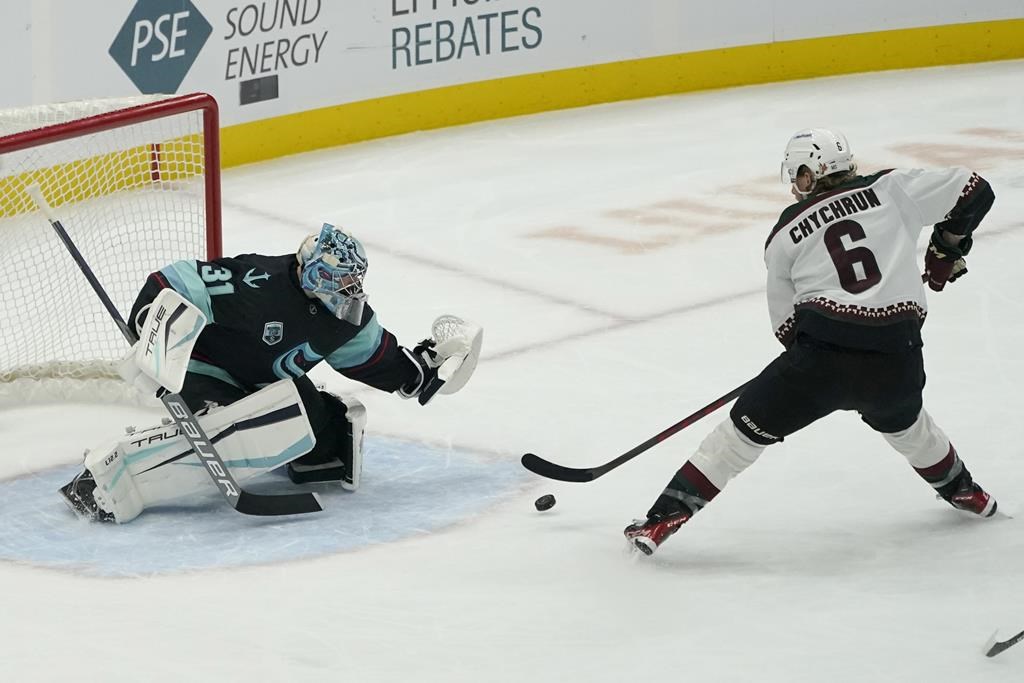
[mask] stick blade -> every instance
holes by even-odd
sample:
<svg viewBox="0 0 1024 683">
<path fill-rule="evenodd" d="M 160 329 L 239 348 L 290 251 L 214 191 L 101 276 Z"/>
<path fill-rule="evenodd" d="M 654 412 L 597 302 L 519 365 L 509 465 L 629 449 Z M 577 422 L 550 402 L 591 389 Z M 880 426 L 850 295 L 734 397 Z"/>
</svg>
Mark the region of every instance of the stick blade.
<svg viewBox="0 0 1024 683">
<path fill-rule="evenodd" d="M 525 453 L 521 459 L 522 465 L 528 470 L 542 477 L 560 481 L 582 483 L 594 480 L 597 475 L 592 468 L 569 468 L 546 460 L 532 453 Z"/>
<path fill-rule="evenodd" d="M 1024 639 L 1024 630 L 1007 640 L 1003 641 L 997 641 L 998 630 L 992 634 L 985 646 L 985 657 L 994 657 Z"/>
<path fill-rule="evenodd" d="M 239 495 L 235 509 L 243 514 L 259 516 L 279 516 L 303 514 L 323 511 L 322 506 L 317 495 L 311 492 L 301 493 L 269 495 L 254 494 L 243 490 Z"/>
<path fill-rule="evenodd" d="M 983 651 L 986 657 L 993 657 L 1001 651 L 997 646 L 998 644 L 997 637 L 999 632 L 997 628 L 987 640 L 983 647 Z"/>
</svg>

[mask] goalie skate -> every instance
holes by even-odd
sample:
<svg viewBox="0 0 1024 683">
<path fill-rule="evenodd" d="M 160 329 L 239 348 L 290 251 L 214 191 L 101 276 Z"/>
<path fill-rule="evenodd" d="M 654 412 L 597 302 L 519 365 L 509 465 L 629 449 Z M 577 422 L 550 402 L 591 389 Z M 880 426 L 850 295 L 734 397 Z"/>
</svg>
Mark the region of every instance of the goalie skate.
<svg viewBox="0 0 1024 683">
<path fill-rule="evenodd" d="M 90 521 L 103 522 L 115 522 L 114 515 L 101 509 L 97 503 L 94 494 L 97 485 L 92 474 L 87 470 L 83 470 L 70 482 L 58 490 L 69 507 L 76 515 Z"/>
</svg>

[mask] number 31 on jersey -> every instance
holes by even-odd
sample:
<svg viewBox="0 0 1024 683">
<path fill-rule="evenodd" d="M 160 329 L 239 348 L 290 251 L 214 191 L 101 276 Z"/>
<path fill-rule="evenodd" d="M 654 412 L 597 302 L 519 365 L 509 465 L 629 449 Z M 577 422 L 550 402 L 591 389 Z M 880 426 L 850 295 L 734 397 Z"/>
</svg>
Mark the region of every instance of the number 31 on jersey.
<svg viewBox="0 0 1024 683">
<path fill-rule="evenodd" d="M 231 271 L 223 267 L 208 265 L 203 265 L 200 269 L 200 276 L 206 285 L 208 293 L 212 296 L 231 294 L 235 291 L 234 286 L 230 281 L 232 275 Z"/>
</svg>

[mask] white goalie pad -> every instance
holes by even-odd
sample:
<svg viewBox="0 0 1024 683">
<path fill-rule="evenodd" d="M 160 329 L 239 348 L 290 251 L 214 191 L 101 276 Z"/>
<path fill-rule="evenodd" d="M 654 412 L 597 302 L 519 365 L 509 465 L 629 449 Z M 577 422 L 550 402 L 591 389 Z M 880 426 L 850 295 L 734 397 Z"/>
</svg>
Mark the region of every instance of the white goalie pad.
<svg viewBox="0 0 1024 683">
<path fill-rule="evenodd" d="M 482 345 L 483 327 L 453 315 L 441 315 L 432 324 L 432 337 L 435 341 L 434 352 L 443 360 L 438 367 L 437 377 L 445 383 L 437 391 L 442 394 L 452 394 L 460 390 L 472 376 L 478 361 Z"/>
<path fill-rule="evenodd" d="M 365 429 L 367 420 L 365 406 L 359 401 L 352 397 L 340 397 L 346 406 L 346 418 L 349 422 L 351 434 L 351 457 L 346 464 L 346 471 L 341 484 L 342 488 L 351 491 L 358 490 L 361 478 Z"/>
<path fill-rule="evenodd" d="M 113 514 L 118 523 L 128 522 L 150 506 L 184 499 L 197 494 L 216 492 L 204 467 L 174 422 L 127 434 L 88 452 L 84 464 L 96 480 L 95 498 L 102 509 Z M 236 481 L 240 483 L 285 464 L 311 450 L 315 444 L 315 438 L 296 387 L 291 380 L 282 380 L 223 408 L 216 408 L 197 418 Z"/>
<path fill-rule="evenodd" d="M 205 315 L 194 305 L 173 289 L 167 288 L 162 290 L 150 305 L 148 314 L 139 335 L 139 339 L 119 369 L 119 373 L 128 382 L 137 386 L 141 384 L 137 376 L 139 372 L 174 393 L 181 391 L 193 347 L 207 322 Z"/>
</svg>

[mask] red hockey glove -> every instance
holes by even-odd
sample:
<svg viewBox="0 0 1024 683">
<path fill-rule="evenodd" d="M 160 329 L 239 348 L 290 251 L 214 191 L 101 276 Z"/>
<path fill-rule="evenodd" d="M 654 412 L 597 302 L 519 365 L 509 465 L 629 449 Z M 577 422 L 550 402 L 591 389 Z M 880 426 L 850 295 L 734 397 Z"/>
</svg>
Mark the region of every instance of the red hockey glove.
<svg viewBox="0 0 1024 683">
<path fill-rule="evenodd" d="M 960 247 L 946 244 L 936 231 L 932 237 L 925 255 L 923 279 L 933 291 L 942 291 L 947 282 L 952 282 L 968 272 L 964 256 L 965 250 Z"/>
</svg>

